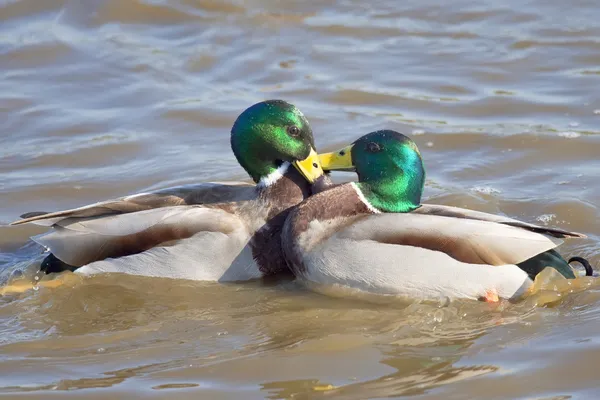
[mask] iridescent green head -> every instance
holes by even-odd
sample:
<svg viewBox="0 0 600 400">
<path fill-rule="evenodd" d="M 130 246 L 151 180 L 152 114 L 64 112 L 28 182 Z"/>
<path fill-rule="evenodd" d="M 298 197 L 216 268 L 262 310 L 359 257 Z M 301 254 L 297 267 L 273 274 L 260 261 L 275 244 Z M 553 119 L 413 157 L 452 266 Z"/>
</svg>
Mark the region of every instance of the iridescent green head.
<svg viewBox="0 0 600 400">
<path fill-rule="evenodd" d="M 423 162 L 419 151 L 415 143 L 405 135 L 391 130 L 382 130 L 367 134 L 360 138 L 351 145 L 337 152 L 318 155 L 324 170 L 355 170 L 358 176 L 357 188 L 361 191 L 367 201 L 375 208 L 384 212 L 409 212 L 419 207 L 423 190 L 425 178 L 425 172 Z"/>
<path fill-rule="evenodd" d="M 231 131 L 231 147 L 239 163 L 257 183 L 275 172 L 283 163 L 288 162 L 295 166 L 310 183 L 323 173 L 316 155 L 312 130 L 308 122 L 300 110 L 293 105 L 281 100 L 270 100 L 255 104 L 244 111 L 236 120 Z"/>
</svg>

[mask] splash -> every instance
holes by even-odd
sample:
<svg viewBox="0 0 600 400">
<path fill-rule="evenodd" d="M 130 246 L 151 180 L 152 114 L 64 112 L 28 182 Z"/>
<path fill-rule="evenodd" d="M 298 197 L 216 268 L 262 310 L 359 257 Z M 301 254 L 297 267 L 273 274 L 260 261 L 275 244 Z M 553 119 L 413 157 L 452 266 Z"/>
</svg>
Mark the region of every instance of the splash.
<svg viewBox="0 0 600 400">
<path fill-rule="evenodd" d="M 81 282 L 83 278 L 80 275 L 69 272 L 65 272 L 53 279 L 44 279 L 39 275 L 40 271 L 38 271 L 32 280 L 26 279 L 20 277 L 16 279 L 4 286 L 0 287 L 0 296 L 13 295 L 24 293 L 30 290 L 37 291 L 41 288 L 46 288 L 51 289 L 63 286 L 73 287 L 77 283 Z"/>
<path fill-rule="evenodd" d="M 537 306 L 544 306 L 556 304 L 562 300 L 565 295 L 572 293 L 580 292 L 590 287 L 596 280 L 594 277 L 582 276 L 572 279 L 567 279 L 555 269 L 548 267 L 537 275 L 532 286 L 529 291 L 529 295 L 533 299 Z"/>
</svg>

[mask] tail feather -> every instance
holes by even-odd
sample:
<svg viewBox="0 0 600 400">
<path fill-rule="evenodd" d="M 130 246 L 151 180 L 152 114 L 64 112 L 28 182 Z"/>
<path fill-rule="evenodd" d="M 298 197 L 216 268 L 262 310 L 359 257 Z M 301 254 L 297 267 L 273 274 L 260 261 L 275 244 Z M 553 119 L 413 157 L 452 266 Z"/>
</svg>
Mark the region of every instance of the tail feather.
<svg viewBox="0 0 600 400">
<path fill-rule="evenodd" d="M 588 260 L 582 257 L 576 257 L 578 256 L 574 257 L 571 257 L 568 261 L 569 265 L 573 262 L 578 262 L 582 265 L 584 266 L 586 272 L 586 276 L 593 276 L 593 269 L 591 265 L 588 261 Z"/>
<path fill-rule="evenodd" d="M 70 265 L 57 258 L 54 254 L 50 253 L 42 262 L 40 266 L 40 271 L 45 272 L 45 274 L 56 273 L 62 272 L 67 270 L 73 272 L 79 267 Z"/>
</svg>

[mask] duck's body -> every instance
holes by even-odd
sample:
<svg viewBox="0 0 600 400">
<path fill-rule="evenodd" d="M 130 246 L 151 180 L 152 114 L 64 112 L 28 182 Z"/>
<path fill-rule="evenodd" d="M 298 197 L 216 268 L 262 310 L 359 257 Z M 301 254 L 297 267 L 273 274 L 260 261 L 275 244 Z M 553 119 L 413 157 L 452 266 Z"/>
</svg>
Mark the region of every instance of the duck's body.
<svg viewBox="0 0 600 400">
<path fill-rule="evenodd" d="M 452 207 L 425 205 L 411 213 L 377 213 L 361 200 L 352 184 L 345 184 L 305 200 L 292 212 L 284 230 L 284 250 L 295 274 L 310 282 L 325 285 L 336 285 L 376 294 L 395 295 L 415 299 L 436 299 L 444 297 L 478 299 L 494 294 L 503 298 L 515 298 L 523 294 L 532 283 L 531 278 L 517 264 L 559 245 L 564 237 L 579 237 L 579 234 L 534 226 L 514 220 Z"/>
<path fill-rule="evenodd" d="M 21 220 L 17 224 L 29 222 L 53 226 L 51 231 L 34 238 L 35 241 L 49 249 L 53 257 L 74 268 L 76 273 L 89 274 L 108 272 L 119 272 L 137 275 L 213 281 L 235 281 L 253 279 L 278 273 L 285 269 L 279 243 L 279 231 L 289 208 L 300 202 L 310 194 L 309 185 L 296 170 L 286 165 L 287 171 L 269 186 L 255 185 L 204 184 L 171 188 L 151 193 L 146 193 L 75 209 Z"/>
<path fill-rule="evenodd" d="M 241 114 L 232 130 L 232 147 L 237 158 L 257 184 L 233 183 L 210 183 L 183 186 L 135 195 L 56 213 L 31 213 L 13 224 L 34 223 L 53 227 L 51 231 L 33 239 L 52 252 L 41 265 L 47 272 L 57 272 L 67 269 L 83 274 L 114 272 L 157 277 L 214 281 L 240 281 L 272 275 L 287 270 L 280 245 L 280 231 L 289 209 L 310 195 L 310 181 L 322 174 L 313 146 L 312 131 L 303 116 L 295 107 L 279 100 L 257 104 Z M 257 141 L 261 151 L 248 153 Z M 290 126 L 294 126 L 293 135 L 288 135 L 286 131 Z"/>
<path fill-rule="evenodd" d="M 360 182 L 341 185 L 307 199 L 290 213 L 282 234 L 283 245 L 288 263 L 295 274 L 307 281 L 325 286 L 332 285 L 377 294 L 394 295 L 416 299 L 463 298 L 469 299 L 492 298 L 516 298 L 525 293 L 532 283 L 530 275 L 518 265 L 557 247 L 565 237 L 580 237 L 584 235 L 557 229 L 540 227 L 512 219 L 454 207 L 419 204 L 425 175 L 418 151 L 410 139 L 390 130 L 367 135 L 339 153 L 338 159 L 345 158 L 342 164 L 331 163 L 332 153 L 322 159 L 324 170 L 355 166 Z"/>
</svg>

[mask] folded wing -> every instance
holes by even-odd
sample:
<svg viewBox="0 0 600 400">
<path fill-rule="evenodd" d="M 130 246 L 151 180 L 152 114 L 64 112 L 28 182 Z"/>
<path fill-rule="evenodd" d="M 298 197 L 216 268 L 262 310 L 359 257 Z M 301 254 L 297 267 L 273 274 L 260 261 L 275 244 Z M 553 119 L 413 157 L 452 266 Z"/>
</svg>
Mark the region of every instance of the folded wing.
<svg viewBox="0 0 600 400">
<path fill-rule="evenodd" d="M 487 221 L 517 227 L 536 232 L 561 238 L 570 237 L 574 237 L 583 238 L 587 236 L 579 233 L 563 230 L 558 228 L 544 227 L 528 223 L 502 216 L 456 207 L 440 205 L 424 204 L 419 208 L 411 213 L 431 215 L 444 216 L 460 219 L 465 219 Z"/>
<path fill-rule="evenodd" d="M 235 230 L 239 230 L 242 223 L 235 215 L 220 209 L 200 206 L 178 206 L 158 208 L 131 213 L 87 218 L 65 218 L 55 223 L 51 231 L 33 238 L 38 243 L 46 247 L 59 259 L 73 266 L 82 266 L 92 262 L 109 258 L 115 258 L 143 252 L 158 245 L 164 245 L 188 238 L 200 232 L 218 232 L 226 234 Z"/>
<path fill-rule="evenodd" d="M 536 226 L 534 231 L 527 223 L 523 226 L 495 222 L 485 220 L 421 213 L 408 213 L 406 214 L 378 214 L 360 220 L 336 234 L 340 239 L 344 238 L 390 244 L 422 248 L 446 254 L 458 261 L 470 264 L 482 264 L 496 266 L 510 264 L 514 265 L 555 247 L 562 243 L 558 230 L 551 229 L 544 232 L 536 232 L 544 229 Z M 562 236 L 569 236 L 566 231 Z M 400 264 L 404 260 L 397 260 Z"/>
<path fill-rule="evenodd" d="M 97 203 L 73 209 L 49 213 L 37 212 L 23 214 L 21 219 L 10 224 L 17 225 L 28 223 L 32 223 L 44 226 L 52 226 L 65 218 L 87 218 L 130 213 L 165 207 L 183 205 L 208 204 L 223 202 L 238 201 L 251 199 L 254 194 L 254 185 L 241 182 L 232 182 L 227 184 L 217 183 L 206 183 L 174 187 L 147 193 L 143 193 Z"/>
</svg>

